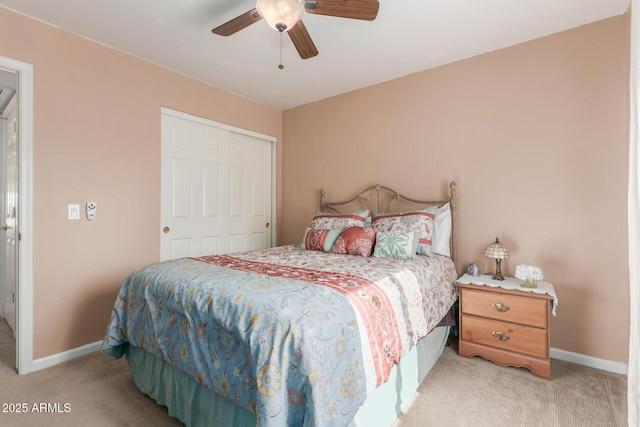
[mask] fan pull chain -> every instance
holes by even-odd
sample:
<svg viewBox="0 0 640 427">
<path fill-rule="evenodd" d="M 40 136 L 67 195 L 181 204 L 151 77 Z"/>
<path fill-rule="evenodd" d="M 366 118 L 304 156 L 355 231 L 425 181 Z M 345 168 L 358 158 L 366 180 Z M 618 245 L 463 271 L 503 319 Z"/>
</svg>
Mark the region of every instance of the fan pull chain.
<svg viewBox="0 0 640 427">
<path fill-rule="evenodd" d="M 281 71 L 284 67 L 284 66 L 282 63 L 282 37 L 283 31 L 280 31 L 280 63 L 278 66 L 278 67 Z"/>
</svg>

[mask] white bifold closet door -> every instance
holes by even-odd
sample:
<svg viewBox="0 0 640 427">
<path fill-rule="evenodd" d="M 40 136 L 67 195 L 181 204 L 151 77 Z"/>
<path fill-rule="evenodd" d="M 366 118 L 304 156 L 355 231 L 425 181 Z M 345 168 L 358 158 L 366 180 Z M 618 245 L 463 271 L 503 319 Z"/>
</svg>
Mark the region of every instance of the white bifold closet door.
<svg viewBox="0 0 640 427">
<path fill-rule="evenodd" d="M 254 133 L 233 128 L 200 118 L 162 109 L 161 192 L 161 261 L 181 257 L 210 255 L 265 248 L 272 246 L 272 147 L 273 141 Z"/>
</svg>

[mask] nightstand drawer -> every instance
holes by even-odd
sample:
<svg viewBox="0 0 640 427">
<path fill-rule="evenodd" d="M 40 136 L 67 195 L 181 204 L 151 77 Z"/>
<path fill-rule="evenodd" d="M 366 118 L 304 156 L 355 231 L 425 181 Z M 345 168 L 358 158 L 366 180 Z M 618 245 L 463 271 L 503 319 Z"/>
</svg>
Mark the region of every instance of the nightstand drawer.
<svg viewBox="0 0 640 427">
<path fill-rule="evenodd" d="M 497 291 L 488 292 L 483 290 L 478 290 L 463 288 L 461 290 L 461 305 L 460 309 L 462 313 L 494 319 L 506 322 L 510 322 L 542 328 L 547 328 L 549 300 L 545 299 L 532 298 L 531 294 L 524 296 L 501 293 Z"/>
<path fill-rule="evenodd" d="M 461 339 L 467 341 L 541 358 L 548 358 L 547 349 L 548 338 L 546 330 L 520 325 L 462 315 L 460 320 L 461 322 Z"/>
</svg>

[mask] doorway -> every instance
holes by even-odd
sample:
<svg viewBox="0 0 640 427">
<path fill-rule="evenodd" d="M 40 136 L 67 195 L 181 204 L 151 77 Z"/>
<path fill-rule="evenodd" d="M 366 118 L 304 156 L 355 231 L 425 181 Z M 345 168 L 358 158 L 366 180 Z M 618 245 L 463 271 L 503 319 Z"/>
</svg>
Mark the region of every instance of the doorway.
<svg viewBox="0 0 640 427">
<path fill-rule="evenodd" d="M 15 262 L 4 255 L 6 250 L 1 251 L 3 270 L 6 262 L 15 266 L 15 292 L 10 297 L 15 303 L 15 323 L 14 334 L 16 342 L 15 367 L 19 374 L 27 374 L 33 371 L 33 308 L 32 235 L 32 191 L 33 105 L 33 65 L 0 56 L 0 78 L 7 77 L 7 82 L 11 81 L 15 91 L 15 130 L 16 137 L 15 142 L 15 186 L 9 191 L 10 195 L 3 194 L 3 197 L 12 197 L 16 203 L 9 205 L 9 212 L 2 212 L 2 231 L 8 231 L 9 227 L 13 227 L 14 243 L 17 247 L 15 251 Z M 8 167 L 3 163 L 1 183 L 5 189 Z M 11 224 L 4 221 L 11 218 Z M 6 188 L 2 193 L 7 193 Z"/>
<path fill-rule="evenodd" d="M 17 109 L 15 91 L 17 84 L 17 77 L 15 73 L 2 70 L 0 74 L 0 167 L 1 174 L 0 179 L 0 234 L 1 238 L 0 251 L 0 264 L 2 268 L 0 272 L 0 315 L 8 325 L 15 345 L 15 329 L 16 319 L 15 300 L 17 277 L 17 238 L 16 225 L 17 203 Z"/>
</svg>

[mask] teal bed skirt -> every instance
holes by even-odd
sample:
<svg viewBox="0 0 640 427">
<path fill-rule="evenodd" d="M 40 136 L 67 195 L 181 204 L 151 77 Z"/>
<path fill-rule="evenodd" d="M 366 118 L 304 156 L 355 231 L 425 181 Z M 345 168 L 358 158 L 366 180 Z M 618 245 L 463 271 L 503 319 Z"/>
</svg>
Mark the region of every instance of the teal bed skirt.
<svg viewBox="0 0 640 427">
<path fill-rule="evenodd" d="M 140 390 L 152 398 L 159 404 L 167 407 L 169 414 L 190 427 L 243 427 L 256 425 L 256 417 L 251 413 L 228 401 L 213 394 L 177 369 L 136 347 L 127 346 L 126 355 L 135 383 Z M 381 386 L 371 391 L 349 426 L 354 427 L 385 426 L 391 425 L 402 410 L 407 406 L 418 387 L 438 360 L 446 344 L 450 328 L 446 325 L 436 328 L 411 349 L 392 370 L 388 381 Z"/>
</svg>

